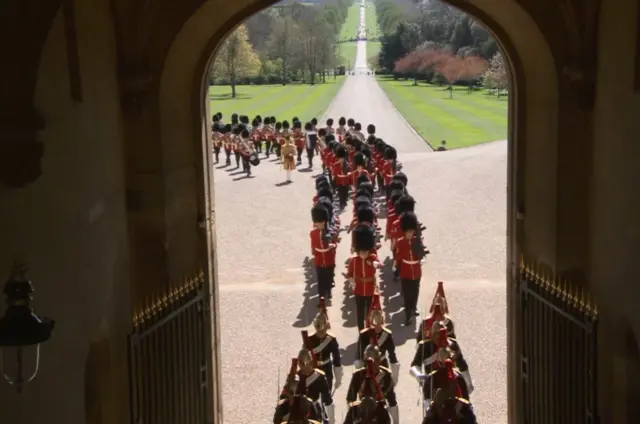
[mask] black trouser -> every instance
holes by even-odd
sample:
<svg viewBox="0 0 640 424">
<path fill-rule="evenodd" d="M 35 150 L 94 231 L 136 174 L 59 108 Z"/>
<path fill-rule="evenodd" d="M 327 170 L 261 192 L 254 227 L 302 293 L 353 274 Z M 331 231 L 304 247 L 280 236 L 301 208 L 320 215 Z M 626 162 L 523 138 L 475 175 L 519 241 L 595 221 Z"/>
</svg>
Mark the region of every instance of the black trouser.
<svg viewBox="0 0 640 424">
<path fill-rule="evenodd" d="M 333 364 L 331 361 L 327 364 L 321 367 L 322 371 L 324 371 L 327 382 L 329 387 L 329 392 L 331 392 L 333 388 L 333 381 L 334 377 L 333 372 Z"/>
<path fill-rule="evenodd" d="M 215 162 L 218 163 L 219 161 L 219 156 L 221 148 L 219 147 L 214 147 Z"/>
<path fill-rule="evenodd" d="M 276 155 L 279 157 L 281 156 L 281 148 L 282 146 L 278 143 L 274 143 L 274 147 Z"/>
<path fill-rule="evenodd" d="M 255 152 L 261 153 L 262 151 L 262 142 L 260 141 L 254 141 L 253 143 L 254 145 L 254 149 L 257 151 Z"/>
<path fill-rule="evenodd" d="M 249 161 L 247 156 L 242 155 L 242 162 L 244 171 L 248 172 L 247 173 L 247 175 L 251 175 L 251 165 Z"/>
<path fill-rule="evenodd" d="M 231 150 L 225 148 L 226 160 L 227 165 L 230 165 L 231 161 L 230 159 L 231 155 Z"/>
<path fill-rule="evenodd" d="M 376 174 L 376 178 L 380 192 L 382 193 L 384 186 L 384 178 L 382 174 L 381 173 L 377 173 L 379 174 Z"/>
<path fill-rule="evenodd" d="M 337 185 L 336 187 L 340 206 L 341 208 L 345 208 L 347 204 L 349 192 L 349 186 L 347 185 Z"/>
<path fill-rule="evenodd" d="M 356 314 L 357 324 L 360 331 L 365 328 L 365 323 L 367 315 L 371 306 L 373 297 L 371 296 L 361 296 L 355 295 L 356 307 Z"/>
<path fill-rule="evenodd" d="M 240 165 L 241 153 L 237 151 L 235 151 L 235 156 L 236 166 L 239 167 Z"/>
<path fill-rule="evenodd" d="M 271 150 L 271 142 L 272 141 L 268 140 L 266 141 L 265 142 L 265 149 L 266 157 L 268 158 L 270 154 Z"/>
<path fill-rule="evenodd" d="M 316 266 L 316 275 L 318 287 L 318 293 L 319 297 L 331 298 L 331 290 L 333 283 L 335 269 L 335 265 L 324 267 Z"/>
<path fill-rule="evenodd" d="M 313 159 L 315 151 L 315 149 L 313 148 L 308 148 L 307 146 L 306 151 L 309 167 L 311 168 L 313 165 Z"/>
<path fill-rule="evenodd" d="M 404 278 L 401 278 L 401 288 L 403 296 L 405 312 L 407 319 L 413 317 L 417 308 L 418 298 L 419 300 L 420 277 L 416 280 L 412 280 Z"/>
<path fill-rule="evenodd" d="M 302 158 L 302 154 L 304 150 L 304 148 L 302 147 L 296 147 L 297 153 L 297 163 L 301 163 Z"/>
</svg>

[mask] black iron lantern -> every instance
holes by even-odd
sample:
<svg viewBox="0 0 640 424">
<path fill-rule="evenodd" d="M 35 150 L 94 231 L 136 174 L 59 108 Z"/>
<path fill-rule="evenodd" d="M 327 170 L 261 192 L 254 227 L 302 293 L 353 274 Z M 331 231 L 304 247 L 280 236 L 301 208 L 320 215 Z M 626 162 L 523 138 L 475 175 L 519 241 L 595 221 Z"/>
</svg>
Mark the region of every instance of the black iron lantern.
<svg viewBox="0 0 640 424">
<path fill-rule="evenodd" d="M 22 390 L 23 386 L 33 380 L 38 373 L 40 354 L 40 344 L 48 341 L 51 337 L 55 322 L 48 318 L 41 318 L 36 315 L 31 307 L 33 288 L 31 282 L 25 277 L 26 269 L 25 265 L 17 264 L 14 269 L 3 291 L 6 297 L 7 308 L 0 321 L 0 370 L 8 383 L 16 387 L 19 394 Z M 35 347 L 33 365 L 30 370 L 25 370 L 25 351 L 28 347 L 31 351 Z M 15 361 L 13 373 L 7 369 L 12 360 L 8 358 L 13 352 Z"/>
</svg>

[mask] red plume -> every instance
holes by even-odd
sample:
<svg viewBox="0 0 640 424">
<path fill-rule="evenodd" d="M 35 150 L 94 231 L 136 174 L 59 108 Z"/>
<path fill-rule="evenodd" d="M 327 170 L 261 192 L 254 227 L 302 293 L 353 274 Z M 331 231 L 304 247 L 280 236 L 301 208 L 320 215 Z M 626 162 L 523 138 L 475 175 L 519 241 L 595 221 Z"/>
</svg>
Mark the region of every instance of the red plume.
<svg viewBox="0 0 640 424">
<path fill-rule="evenodd" d="M 440 304 L 436 304 L 432 306 L 431 316 L 425 319 L 423 325 L 423 331 L 425 339 L 430 338 L 431 334 L 430 334 L 434 323 L 443 319 L 444 317 Z"/>
<path fill-rule="evenodd" d="M 446 328 L 442 327 L 439 331 L 439 335 L 438 346 L 439 348 L 448 347 L 449 345 L 448 336 Z"/>
<path fill-rule="evenodd" d="M 378 294 L 374 294 L 373 297 L 370 309 L 369 309 L 366 320 L 366 326 L 369 327 L 373 324 L 370 321 L 370 316 L 372 311 L 377 310 L 382 310 L 380 299 L 380 295 Z"/>
<path fill-rule="evenodd" d="M 303 346 L 310 351 L 314 362 L 314 368 L 315 366 L 316 356 L 311 345 L 309 338 L 308 332 L 307 330 L 303 330 L 301 331 L 303 342 Z"/>
<path fill-rule="evenodd" d="M 287 395 L 290 383 L 292 382 L 295 377 L 297 372 L 298 362 L 298 358 L 294 357 L 293 357 L 291 361 L 291 365 L 289 373 L 287 377 L 287 379 L 284 389 L 283 387 L 282 395 Z"/>
<path fill-rule="evenodd" d="M 458 397 L 462 397 L 462 392 L 458 383 L 454 370 L 454 365 L 452 360 L 448 359 L 446 360 L 445 361 L 445 366 L 447 378 L 449 381 L 455 383 L 457 392 L 456 396 Z"/>
<path fill-rule="evenodd" d="M 437 282 L 437 289 L 433 299 L 432 304 L 430 308 L 430 312 L 433 312 L 435 305 L 440 304 L 443 313 L 448 315 L 449 311 L 443 286 L 443 282 Z M 443 302 L 439 302 L 439 297 L 445 301 Z"/>
<path fill-rule="evenodd" d="M 329 329 L 331 328 L 330 321 L 328 315 L 325 298 L 324 297 L 320 297 L 319 300 L 319 304 L 318 306 L 321 312 L 326 316 L 328 325 L 327 325 Z"/>
</svg>

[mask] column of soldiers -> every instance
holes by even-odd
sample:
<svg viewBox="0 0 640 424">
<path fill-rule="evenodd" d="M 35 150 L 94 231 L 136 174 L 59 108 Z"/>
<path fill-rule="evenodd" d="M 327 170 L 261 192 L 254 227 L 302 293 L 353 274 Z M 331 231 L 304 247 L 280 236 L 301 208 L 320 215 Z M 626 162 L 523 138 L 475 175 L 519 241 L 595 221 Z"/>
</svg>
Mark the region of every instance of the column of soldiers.
<svg viewBox="0 0 640 424">
<path fill-rule="evenodd" d="M 342 385 L 343 371 L 338 341 L 332 332 L 327 310 L 335 285 L 336 251 L 343 228 L 337 213 L 347 210 L 350 198 L 353 203 L 353 219 L 346 225 L 352 256 L 347 260 L 346 283 L 354 295 L 358 330 L 355 368 L 349 383 L 347 393 L 348 410 L 343 424 L 367 423 L 386 424 L 400 424 L 398 403 L 394 389 L 398 381 L 400 368 L 392 333 L 385 325 L 385 315 L 381 306 L 378 273 L 382 267 L 378 254 L 382 240 L 388 242 L 392 250 L 394 279 L 400 280 L 405 313 L 405 326 L 413 325 L 417 315 L 422 261 L 429 252 L 424 245 L 422 233 L 425 229 L 414 212 L 415 201 L 407 191 L 408 178 L 402 171 L 395 149 L 376 136 L 374 125 L 367 125 L 368 136 L 364 135 L 360 124 L 351 119 L 340 118 L 337 128 L 333 129 L 333 119 L 327 120 L 326 127 L 316 130 L 315 125 L 304 127 L 315 131 L 324 173 L 315 179 L 316 192 L 311 210 L 313 226 L 310 232 L 310 244 L 316 270 L 319 304 L 319 310 L 313 321 L 314 334 L 302 330 L 302 347 L 294 358 L 275 411 L 273 423 L 336 423 L 334 397 L 335 390 Z M 420 322 L 417 337 L 417 347 L 408 371 L 417 381 L 421 390 L 424 409 L 423 424 L 476 424 L 476 418 L 469 399 L 473 386 L 468 367 L 455 336 L 454 323 L 450 316 L 443 285 L 439 282 L 427 317 Z M 386 208 L 387 220 L 384 232 L 378 223 L 378 211 Z M 297 150 L 299 163 L 301 153 Z"/>
</svg>

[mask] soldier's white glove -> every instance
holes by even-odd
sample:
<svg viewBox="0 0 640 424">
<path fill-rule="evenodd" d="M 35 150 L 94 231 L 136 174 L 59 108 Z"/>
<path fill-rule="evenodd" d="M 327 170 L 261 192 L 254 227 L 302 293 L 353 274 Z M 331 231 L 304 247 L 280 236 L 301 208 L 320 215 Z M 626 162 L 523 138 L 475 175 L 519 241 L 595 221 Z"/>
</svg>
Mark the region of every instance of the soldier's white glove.
<svg viewBox="0 0 640 424">
<path fill-rule="evenodd" d="M 393 363 L 391 364 L 392 378 L 394 386 L 397 385 L 397 384 L 399 377 L 400 363 Z"/>
<path fill-rule="evenodd" d="M 354 363 L 354 368 L 357 369 L 362 368 L 364 365 L 363 361 L 359 360 L 356 360 Z"/>
<path fill-rule="evenodd" d="M 467 385 L 468 391 L 470 395 L 473 392 L 474 388 L 472 379 L 471 379 L 469 371 L 468 370 L 466 371 L 461 372 L 461 374 Z"/>
<path fill-rule="evenodd" d="M 394 406 L 389 408 L 389 413 L 392 419 L 393 423 L 394 424 L 398 424 L 400 423 L 399 416 L 399 411 L 398 406 Z"/>
<path fill-rule="evenodd" d="M 415 366 L 410 368 L 410 373 L 411 375 L 418 380 L 419 383 L 422 384 L 426 378 L 425 374 L 422 373 L 421 367 Z"/>
<path fill-rule="evenodd" d="M 343 368 L 341 367 L 335 367 L 334 370 L 334 378 L 335 376 L 334 388 L 336 389 L 341 386 L 343 375 Z"/>
<path fill-rule="evenodd" d="M 335 424 L 335 404 L 331 404 L 326 406 L 325 407 L 329 424 Z"/>
</svg>

